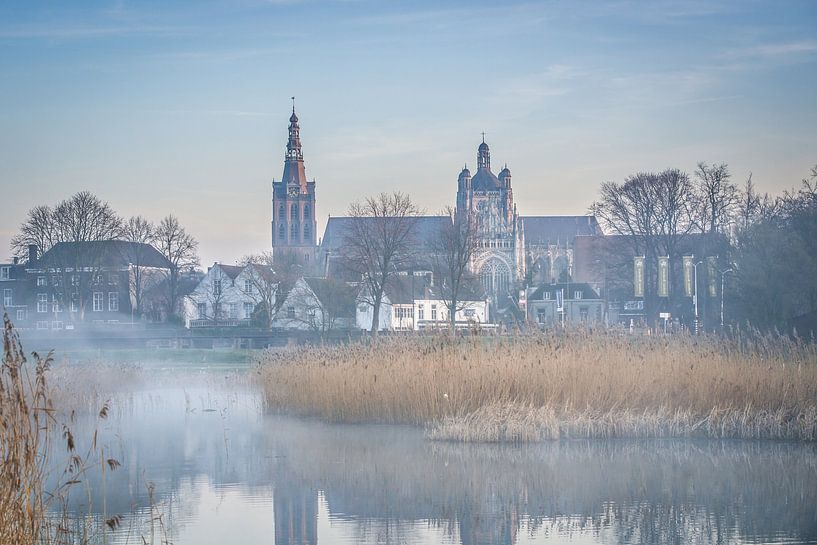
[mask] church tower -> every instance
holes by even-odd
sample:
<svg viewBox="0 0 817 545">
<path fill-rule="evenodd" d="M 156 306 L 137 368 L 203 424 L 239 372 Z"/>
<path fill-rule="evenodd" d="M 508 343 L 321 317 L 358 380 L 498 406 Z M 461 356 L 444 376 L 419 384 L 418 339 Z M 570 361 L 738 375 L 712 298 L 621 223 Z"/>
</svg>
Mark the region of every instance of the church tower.
<svg viewBox="0 0 817 545">
<path fill-rule="evenodd" d="M 300 138 L 300 130 L 293 100 L 293 105 L 288 132 L 288 137 L 283 174 L 280 181 L 273 180 L 272 213 L 272 242 L 273 256 L 277 257 L 288 253 L 293 255 L 305 268 L 313 266 L 317 250 L 316 238 L 315 181 L 307 181 Z"/>
</svg>

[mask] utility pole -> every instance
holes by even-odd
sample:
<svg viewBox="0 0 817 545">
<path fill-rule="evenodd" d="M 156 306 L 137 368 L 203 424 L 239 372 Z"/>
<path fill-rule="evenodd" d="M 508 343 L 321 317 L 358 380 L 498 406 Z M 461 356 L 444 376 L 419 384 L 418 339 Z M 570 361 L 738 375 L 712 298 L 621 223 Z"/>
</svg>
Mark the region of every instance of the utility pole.
<svg viewBox="0 0 817 545">
<path fill-rule="evenodd" d="M 699 325 L 698 300 L 698 292 L 697 269 L 698 265 L 703 264 L 703 259 L 694 264 L 694 295 L 693 295 L 695 322 L 695 334 L 697 335 L 699 332 Z"/>
<path fill-rule="evenodd" d="M 731 268 L 719 272 L 721 273 L 721 291 L 720 320 L 721 330 L 724 326 L 724 295 L 725 279 L 724 281 L 725 274 L 734 272 L 735 271 Z"/>
</svg>

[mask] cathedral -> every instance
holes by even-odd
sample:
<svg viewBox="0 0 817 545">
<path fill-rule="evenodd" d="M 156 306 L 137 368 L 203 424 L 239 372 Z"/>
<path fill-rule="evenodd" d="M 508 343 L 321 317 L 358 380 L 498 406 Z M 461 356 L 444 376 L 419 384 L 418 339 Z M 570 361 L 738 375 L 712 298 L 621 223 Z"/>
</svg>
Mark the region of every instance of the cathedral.
<svg viewBox="0 0 817 545">
<path fill-rule="evenodd" d="M 596 236 L 603 234 L 594 216 L 519 216 L 515 203 L 510 169 L 505 165 L 497 176 L 492 170 L 490 149 L 484 138 L 477 148 L 476 169 L 473 175 L 466 165 L 458 175 L 455 213 L 471 215 L 476 223 L 478 236 L 477 249 L 472 259 L 471 270 L 479 279 L 495 306 L 500 307 L 520 288 L 545 283 L 570 281 L 574 274 L 576 239 L 582 236 Z M 332 263 L 340 254 L 349 218 L 329 217 L 321 242 L 316 239 L 316 204 L 315 181 L 307 181 L 300 138 L 300 127 L 293 103 L 282 178 L 272 183 L 272 246 L 274 255 L 291 254 L 303 265 L 304 269 L 320 276 L 332 276 Z M 425 243 L 438 233 L 442 221 L 451 221 L 443 216 L 422 216 L 417 219 L 417 237 L 420 244 Z"/>
</svg>

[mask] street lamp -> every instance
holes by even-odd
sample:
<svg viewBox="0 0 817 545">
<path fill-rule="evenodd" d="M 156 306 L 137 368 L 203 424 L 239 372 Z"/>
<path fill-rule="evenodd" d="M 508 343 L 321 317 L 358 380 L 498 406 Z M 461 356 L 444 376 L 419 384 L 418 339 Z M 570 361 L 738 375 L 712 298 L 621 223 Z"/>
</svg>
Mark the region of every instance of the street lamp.
<svg viewBox="0 0 817 545">
<path fill-rule="evenodd" d="M 725 282 L 724 280 L 725 274 L 735 272 L 732 268 L 720 271 L 721 279 L 721 301 L 720 316 L 720 320 L 721 330 L 724 326 L 724 290 Z"/>
<path fill-rule="evenodd" d="M 703 264 L 703 259 L 694 264 L 694 291 L 693 300 L 694 304 L 695 326 L 695 334 L 697 335 L 699 331 L 699 324 L 698 301 L 698 292 L 697 269 L 698 265 Z"/>
</svg>

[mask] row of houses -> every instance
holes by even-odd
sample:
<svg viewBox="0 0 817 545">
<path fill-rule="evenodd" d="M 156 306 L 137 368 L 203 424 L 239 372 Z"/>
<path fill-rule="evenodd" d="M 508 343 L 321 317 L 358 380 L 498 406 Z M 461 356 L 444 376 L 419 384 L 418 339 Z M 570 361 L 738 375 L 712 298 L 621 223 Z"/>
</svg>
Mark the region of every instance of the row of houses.
<svg viewBox="0 0 817 545">
<path fill-rule="evenodd" d="M 374 303 L 366 287 L 362 283 L 322 277 L 276 275 L 272 267 L 255 264 L 239 266 L 214 263 L 186 299 L 185 325 L 190 328 L 213 327 L 256 327 L 323 332 L 333 330 L 370 329 L 374 318 Z M 450 328 L 450 308 L 431 270 L 413 270 L 396 273 L 387 281 L 379 308 L 377 329 L 383 331 L 417 331 Z M 597 292 L 587 283 L 550 283 L 522 291 L 517 309 L 518 320 L 543 327 L 567 323 L 598 324 L 604 320 L 604 303 Z M 479 282 L 474 279 L 465 285 L 455 309 L 455 328 L 490 328 L 495 326 L 493 317 L 489 314 L 490 301 Z"/>
</svg>

